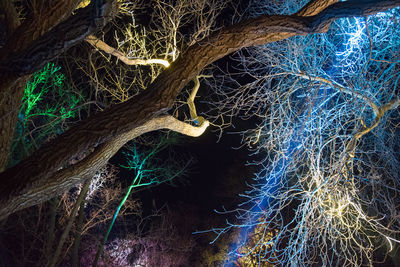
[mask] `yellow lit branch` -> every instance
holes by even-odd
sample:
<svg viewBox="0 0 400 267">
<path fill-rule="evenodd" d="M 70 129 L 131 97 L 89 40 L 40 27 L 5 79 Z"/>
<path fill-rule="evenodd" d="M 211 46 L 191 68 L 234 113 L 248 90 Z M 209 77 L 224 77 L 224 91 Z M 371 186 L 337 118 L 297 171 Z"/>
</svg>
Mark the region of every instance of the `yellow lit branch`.
<svg viewBox="0 0 400 267">
<path fill-rule="evenodd" d="M 204 120 L 204 118 L 200 116 L 197 115 L 196 108 L 194 102 L 196 96 L 199 88 L 200 87 L 200 83 L 199 78 L 205 77 L 210 77 L 212 76 L 201 75 L 200 76 L 196 76 L 194 80 L 195 84 L 189 96 L 187 101 L 187 105 L 189 106 L 190 115 L 192 120 L 197 120 L 198 122 L 197 124 L 201 125 Z"/>
<path fill-rule="evenodd" d="M 350 142 L 348 146 L 347 150 L 353 157 L 354 155 L 354 149 L 355 151 L 357 141 L 363 136 L 373 130 L 374 128 L 378 126 L 382 118 L 385 114 L 388 111 L 397 108 L 400 104 L 400 99 L 394 99 L 389 102 L 385 104 L 378 108 L 377 106 L 377 112 L 374 120 L 371 126 L 370 127 L 366 127 L 362 130 L 356 133 L 353 138 Z"/>
<path fill-rule="evenodd" d="M 121 52 L 114 48 L 110 46 L 96 37 L 92 35 L 89 35 L 85 40 L 90 44 L 96 48 L 116 57 L 120 60 L 127 65 L 146 65 L 159 64 L 164 66 L 165 67 L 169 67 L 169 64 L 170 65 L 168 61 L 163 59 L 131 59 L 129 58 Z"/>
<path fill-rule="evenodd" d="M 169 129 L 173 131 L 178 132 L 185 135 L 193 137 L 197 137 L 201 135 L 202 135 L 209 125 L 209 121 L 202 119 L 202 120 L 199 125 L 200 126 L 193 126 L 187 123 L 182 122 L 171 116 L 167 116 L 169 117 L 165 117 L 165 128 Z"/>
</svg>

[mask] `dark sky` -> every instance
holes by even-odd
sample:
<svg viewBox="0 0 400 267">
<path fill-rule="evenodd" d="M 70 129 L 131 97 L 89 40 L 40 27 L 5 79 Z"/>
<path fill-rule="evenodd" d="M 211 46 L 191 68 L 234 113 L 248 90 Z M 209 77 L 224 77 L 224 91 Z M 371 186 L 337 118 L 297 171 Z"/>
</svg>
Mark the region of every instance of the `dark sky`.
<svg viewBox="0 0 400 267">
<path fill-rule="evenodd" d="M 245 148 L 239 149 L 232 148 L 239 145 L 240 136 L 226 133 L 218 143 L 217 134 L 208 129 L 206 133 L 197 138 L 185 139 L 190 141 L 185 145 L 177 148 L 193 156 L 197 161 L 192 166 L 183 184 L 173 187 L 167 185 L 163 185 L 153 188 L 148 192 L 160 203 L 166 202 L 171 203 L 183 201 L 195 205 L 200 208 L 205 210 L 211 210 L 222 205 L 230 205 L 232 198 L 236 198 L 236 194 L 242 189 L 244 182 L 244 177 L 251 175 L 251 168 L 244 166 L 248 160 L 248 153 Z"/>
</svg>

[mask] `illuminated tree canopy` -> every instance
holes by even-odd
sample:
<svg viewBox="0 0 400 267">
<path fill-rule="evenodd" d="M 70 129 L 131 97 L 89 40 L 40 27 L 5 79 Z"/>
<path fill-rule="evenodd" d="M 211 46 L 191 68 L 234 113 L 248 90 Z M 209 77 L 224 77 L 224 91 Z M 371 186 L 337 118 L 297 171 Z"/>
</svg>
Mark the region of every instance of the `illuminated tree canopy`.
<svg viewBox="0 0 400 267">
<path fill-rule="evenodd" d="M 344 266 L 370 262 L 376 248 L 388 246 L 391 251 L 399 238 L 398 199 L 400 181 L 398 177 L 398 81 L 399 77 L 398 0 L 328 0 L 259 2 L 249 4 L 249 11 L 242 16 L 233 17 L 227 26 L 216 25 L 216 21 L 228 1 L 210 0 L 153 1 L 147 4 L 121 0 L 63 0 L 45 4 L 34 1 L 24 18 L 12 1 L 0 3 L 0 10 L 6 15 L 7 37 L 4 46 L 0 48 L 0 151 L 0 180 L 0 219 L 17 211 L 46 201 L 93 177 L 127 142 L 149 132 L 166 129 L 190 136 L 200 136 L 211 124 L 222 128 L 234 115 L 256 116 L 262 121 L 257 128 L 244 133 L 246 144 L 264 157 L 243 209 L 238 207 L 238 217 L 244 222 L 239 227 L 248 232 L 265 231 L 258 242 L 251 240 L 252 248 L 246 247 L 246 236 L 231 253 L 243 257 L 256 251 L 259 262 L 304 265 L 320 262 L 327 265 L 339 262 Z M 212 63 L 236 52 L 250 82 L 245 85 L 235 82 L 233 74 L 213 75 Z M 196 110 L 195 98 L 202 81 L 214 86 L 215 95 L 207 99 L 209 110 Z M 136 13 L 147 8 L 154 10 L 149 25 L 141 25 Z M 50 62 L 63 57 L 68 61 L 62 71 Z M 84 47 L 74 59 L 68 58 L 68 50 Z M 214 230 L 219 235 L 238 225 Z M 77 89 L 84 80 L 90 90 Z M 20 144 L 27 141 L 31 144 L 20 151 Z M 77 70 L 86 75 L 85 79 L 76 76 Z M 290 213 L 290 221 L 283 215 L 284 211 Z"/>
<path fill-rule="evenodd" d="M 398 211 L 399 205 L 398 147 L 399 143 L 398 118 L 398 75 L 399 51 L 398 27 L 399 9 L 363 18 L 347 18 L 333 22 L 328 33 L 293 38 L 280 42 L 249 49 L 238 58 L 244 67 L 241 73 L 251 74 L 254 82 L 228 89 L 217 79 L 216 85 L 220 88 L 219 94 L 225 96 L 221 102 L 215 103 L 216 113 L 246 111 L 246 116 L 259 116 L 262 122 L 257 128 L 243 133 L 248 147 L 265 160 L 255 163 L 262 169 L 255 177 L 250 190 L 245 194 L 246 200 L 236 211 L 237 217 L 243 224 L 232 223 L 225 228 L 212 229 L 218 236 L 234 228 L 242 229 L 241 238 L 231 251 L 230 263 L 248 264 L 255 261 L 264 265 L 272 264 L 304 266 L 320 263 L 324 265 L 356 266 L 373 264 L 375 252 L 380 249 L 393 256 L 398 255 L 399 229 Z M 254 8 L 254 13 L 262 12 L 283 13 L 292 11 L 287 5 L 268 7 L 264 2 Z M 227 81 L 226 74 L 218 79 Z M 258 92 L 251 91 L 256 87 L 260 88 Z"/>
</svg>

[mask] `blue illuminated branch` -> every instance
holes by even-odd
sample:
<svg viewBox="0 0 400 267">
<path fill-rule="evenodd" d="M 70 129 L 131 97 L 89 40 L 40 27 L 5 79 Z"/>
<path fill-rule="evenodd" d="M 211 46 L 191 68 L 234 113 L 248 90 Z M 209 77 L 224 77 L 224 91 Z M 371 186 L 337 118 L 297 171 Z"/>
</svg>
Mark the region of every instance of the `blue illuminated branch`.
<svg viewBox="0 0 400 267">
<path fill-rule="evenodd" d="M 222 90 L 220 97 L 232 96 L 243 101 L 232 104 L 230 114 L 243 107 L 247 114 L 254 114 L 264 120 L 255 130 L 246 132 L 248 145 L 266 159 L 256 164 L 261 168 L 245 195 L 245 201 L 236 210 L 237 217 L 241 224 L 228 223 L 226 227 L 212 229 L 218 236 L 234 228 L 240 228 L 239 239 L 232 246 L 226 264 L 250 265 L 268 263 L 284 266 L 308 266 L 314 264 L 329 266 L 335 264 L 359 266 L 363 264 L 372 265 L 375 259 L 374 252 L 382 248 L 388 253 L 394 249 L 400 227 L 400 220 L 391 207 L 400 205 L 400 192 L 393 184 L 400 184 L 399 152 L 394 148 L 400 144 L 399 113 L 399 103 L 400 26 L 397 22 L 400 18 L 399 8 L 365 18 L 349 18 L 335 21 L 327 33 L 293 38 L 280 43 L 275 43 L 249 50 L 240 59 L 247 72 L 257 65 L 257 71 L 249 74 L 256 79 L 250 86 Z"/>
</svg>

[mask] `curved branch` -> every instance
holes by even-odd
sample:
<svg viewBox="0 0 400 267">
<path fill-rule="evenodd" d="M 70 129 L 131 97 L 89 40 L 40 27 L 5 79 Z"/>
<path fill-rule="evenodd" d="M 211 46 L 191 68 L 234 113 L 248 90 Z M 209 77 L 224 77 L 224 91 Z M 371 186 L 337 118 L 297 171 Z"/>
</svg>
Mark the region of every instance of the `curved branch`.
<svg viewBox="0 0 400 267">
<path fill-rule="evenodd" d="M 347 146 L 346 150 L 349 154 L 350 157 L 354 157 L 355 151 L 357 144 L 358 140 L 363 136 L 368 133 L 378 126 L 383 116 L 390 110 L 395 109 L 400 106 L 400 99 L 393 99 L 387 103 L 379 107 L 378 106 L 378 111 L 375 115 L 375 118 L 370 127 L 365 127 L 365 128 L 357 132 L 349 142 Z"/>
<path fill-rule="evenodd" d="M 90 35 L 84 40 L 96 48 L 116 57 L 120 60 L 127 65 L 146 65 L 159 64 L 164 66 L 165 67 L 169 67 L 170 63 L 166 60 L 162 59 L 131 59 L 129 58 L 124 54 L 118 50 L 110 46 L 101 40 L 96 37 L 92 35 Z"/>
<path fill-rule="evenodd" d="M 194 102 L 196 96 L 199 88 L 200 88 L 200 83 L 199 78 L 202 78 L 213 77 L 209 75 L 197 75 L 194 80 L 195 84 L 192 89 L 187 101 L 187 105 L 188 105 L 191 118 L 196 124 L 201 124 L 204 119 L 204 118 L 200 116 L 200 118 L 197 114 L 196 108 Z"/>
<path fill-rule="evenodd" d="M 54 174 L 31 185 L 25 185 L 24 189 L 14 194 L 5 202 L 1 202 L 2 206 L 0 210 L 0 220 L 4 218 L 8 215 L 21 209 L 35 205 L 47 200 L 67 190 L 76 184 L 81 183 L 86 179 L 93 176 L 101 167 L 105 165 L 112 156 L 125 144 L 129 141 L 145 133 L 162 129 L 168 129 L 188 136 L 197 137 L 201 135 L 209 126 L 209 122 L 205 121 L 198 127 L 193 126 L 178 120 L 170 115 L 164 115 L 153 119 L 138 127 L 130 131 L 115 137 L 111 140 L 96 147 L 92 153 L 77 163 L 59 170 Z"/>
</svg>

